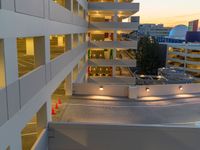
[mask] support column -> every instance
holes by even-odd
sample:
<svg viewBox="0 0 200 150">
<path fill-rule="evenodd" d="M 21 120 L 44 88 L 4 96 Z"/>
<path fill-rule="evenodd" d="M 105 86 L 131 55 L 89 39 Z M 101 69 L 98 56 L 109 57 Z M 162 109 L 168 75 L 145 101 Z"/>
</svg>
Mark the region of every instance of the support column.
<svg viewBox="0 0 200 150">
<path fill-rule="evenodd" d="M 45 64 L 46 60 L 45 54 L 46 56 L 45 41 L 45 37 L 43 36 L 39 37 L 34 37 L 34 46 L 35 62 L 35 66 L 37 67 Z M 48 52 L 47 53 L 48 55 Z"/>
<path fill-rule="evenodd" d="M 186 49 L 184 49 L 184 55 L 185 53 L 184 58 L 184 71 L 185 73 L 187 66 L 187 62 L 186 64 L 188 50 Z"/>
<path fill-rule="evenodd" d="M 15 11 L 15 0 L 1 0 L 1 7 L 0 5 L 1 9 L 3 9 L 11 11 Z"/>
<path fill-rule="evenodd" d="M 3 76 L 4 84 L 7 85 L 7 90 L 6 88 L 7 94 L 7 98 L 8 114 L 8 118 L 10 118 L 20 110 L 20 104 L 19 91 L 18 72 L 18 66 L 17 53 L 16 38 L 5 38 L 3 41 L 3 48 L 4 60 L 3 58 L 4 63 L 2 64 L 4 73 L 1 74 L 5 74 Z"/>
<path fill-rule="evenodd" d="M 72 87 L 73 77 L 73 73 L 71 72 L 66 78 L 64 83 L 65 95 L 68 96 L 72 95 Z"/>
<path fill-rule="evenodd" d="M 65 6 L 66 5 L 65 7 L 69 10 L 71 11 L 73 8 L 73 3 L 72 5 L 73 1 L 71 0 L 66 0 Z"/>
<path fill-rule="evenodd" d="M 66 43 L 65 51 L 68 51 L 72 49 L 73 40 L 72 35 L 73 34 L 67 34 L 69 35 L 65 35 L 65 45 Z"/>
<path fill-rule="evenodd" d="M 41 131 L 47 127 L 48 120 L 46 119 L 48 119 L 47 116 L 48 115 L 47 112 L 48 114 L 47 109 L 47 103 L 43 104 L 43 105 L 39 110 L 37 113 L 37 130 L 38 136 L 41 132 Z"/>
<path fill-rule="evenodd" d="M 116 66 L 114 64 L 112 67 L 112 76 L 116 76 L 115 75 Z M 116 48 L 114 48 L 113 51 L 113 61 L 116 60 Z"/>
<path fill-rule="evenodd" d="M 115 11 L 114 10 L 114 15 L 113 20 L 114 22 L 118 22 L 118 18 L 117 13 L 119 12 Z"/>
<path fill-rule="evenodd" d="M 70 8 L 72 15 L 74 10 L 73 9 L 74 2 L 73 4 L 74 0 L 68 0 L 72 2 L 70 2 L 71 4 L 70 3 L 71 10 Z"/>
<path fill-rule="evenodd" d="M 2 64 L 4 72 L 4 76 L 5 84 L 8 85 L 18 80 L 18 66 L 17 55 L 16 38 L 4 38 L 6 39 L 2 40 L 3 43 L 1 45 L 3 52 L 2 52 L 4 55 L 3 64 Z M 2 59 L 1 60 L 2 62 Z"/>
<path fill-rule="evenodd" d="M 50 35 L 46 35 L 44 36 L 45 48 L 45 55 L 44 60 L 45 58 L 45 64 L 49 63 L 50 61 L 50 38 L 49 40 Z"/>
</svg>

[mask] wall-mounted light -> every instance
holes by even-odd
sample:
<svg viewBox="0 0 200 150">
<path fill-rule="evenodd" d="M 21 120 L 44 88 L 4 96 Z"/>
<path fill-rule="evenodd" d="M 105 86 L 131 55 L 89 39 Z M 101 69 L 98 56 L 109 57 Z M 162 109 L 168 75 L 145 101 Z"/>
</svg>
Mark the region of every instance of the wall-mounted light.
<svg viewBox="0 0 200 150">
<path fill-rule="evenodd" d="M 148 88 L 144 89 L 147 91 L 145 92 L 150 92 L 150 89 Z"/>
<path fill-rule="evenodd" d="M 104 89 L 103 86 L 100 86 L 99 89 L 101 91 L 105 90 Z"/>
<path fill-rule="evenodd" d="M 179 86 L 179 90 L 182 91 L 183 89 L 183 87 L 181 86 Z"/>
</svg>

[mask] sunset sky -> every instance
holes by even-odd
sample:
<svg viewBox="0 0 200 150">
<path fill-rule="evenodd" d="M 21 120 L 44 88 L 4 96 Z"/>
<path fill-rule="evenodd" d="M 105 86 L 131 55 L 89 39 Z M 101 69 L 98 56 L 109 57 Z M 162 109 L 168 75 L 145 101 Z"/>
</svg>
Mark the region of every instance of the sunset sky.
<svg viewBox="0 0 200 150">
<path fill-rule="evenodd" d="M 140 12 L 136 14 L 139 15 L 141 18 L 141 23 L 155 23 L 157 24 L 162 23 L 166 26 L 174 26 L 178 24 L 183 24 L 187 25 L 189 20 L 200 19 L 200 0 L 134 0 L 134 2 L 139 2 L 140 4 Z"/>
</svg>

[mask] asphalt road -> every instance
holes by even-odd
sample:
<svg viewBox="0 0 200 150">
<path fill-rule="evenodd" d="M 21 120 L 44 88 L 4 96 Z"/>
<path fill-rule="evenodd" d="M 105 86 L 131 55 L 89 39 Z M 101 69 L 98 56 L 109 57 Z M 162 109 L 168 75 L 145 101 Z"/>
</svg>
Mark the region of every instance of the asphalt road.
<svg viewBox="0 0 200 150">
<path fill-rule="evenodd" d="M 64 122 L 71 122 L 94 123 L 100 123 L 123 124 L 186 124 L 195 122 L 200 120 L 200 97 L 198 98 L 179 99 L 175 100 L 167 100 L 151 102 L 140 102 L 120 101 L 90 100 L 78 99 L 72 98 L 68 103 L 64 109 L 63 116 L 62 114 L 61 121 Z"/>
</svg>

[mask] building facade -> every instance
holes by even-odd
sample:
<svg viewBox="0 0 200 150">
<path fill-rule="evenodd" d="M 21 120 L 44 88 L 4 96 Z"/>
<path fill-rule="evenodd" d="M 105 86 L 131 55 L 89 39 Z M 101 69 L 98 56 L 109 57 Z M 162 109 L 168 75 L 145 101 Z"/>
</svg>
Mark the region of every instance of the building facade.
<svg viewBox="0 0 200 150">
<path fill-rule="evenodd" d="M 86 74 L 87 68 L 87 50 L 88 44 L 86 39 L 88 28 L 87 16 L 88 8 L 88 3 L 84 0 L 12 0 L 1 0 L 0 3 L 0 55 L 0 137 L 0 150 L 9 150 L 32 149 L 42 149 L 33 146 L 35 142 L 40 142 L 41 137 L 46 134 L 47 123 L 51 121 L 51 107 L 52 103 L 51 99 L 51 95 L 64 79 L 66 95 L 71 95 L 72 83 L 78 80 L 83 80 Z"/>
<path fill-rule="evenodd" d="M 167 55 L 167 60 L 166 65 L 170 67 L 177 67 L 181 69 L 195 77 L 200 78 L 200 44 L 196 43 L 190 43 L 186 44 L 168 44 Z"/>
<path fill-rule="evenodd" d="M 79 83 L 86 82 L 89 77 L 104 77 L 125 76 L 133 78 L 128 68 L 136 65 L 133 52 L 137 47 L 137 40 L 128 40 L 122 36 L 130 31 L 138 29 L 139 22 L 123 22 L 123 20 L 128 18 L 139 10 L 139 4 L 128 1 L 121 0 L 117 1 L 111 0 L 100 1 L 96 0 L 91 0 L 88 2 L 84 0 L 0 0 L 0 69 L 0 150 L 7 150 L 34 149 L 46 149 L 36 146 L 43 142 L 47 147 L 47 139 L 43 138 L 47 133 L 47 128 L 48 122 L 51 122 L 52 118 L 51 114 L 55 111 L 52 106 L 55 102 L 53 93 L 64 91 L 64 95 L 72 95 L 72 84 L 76 82 Z"/>
<path fill-rule="evenodd" d="M 89 42 L 88 57 L 89 61 L 88 64 L 89 66 L 88 71 L 89 81 L 92 80 L 92 81 L 96 80 L 100 81 L 101 79 L 122 77 L 125 78 L 133 78 L 129 67 L 135 67 L 136 65 L 135 57 L 134 52 L 137 48 L 137 39 L 133 40 L 127 38 L 124 36 L 132 31 L 138 31 L 139 21 L 135 22 L 131 22 L 131 15 L 133 15 L 139 11 L 139 3 L 132 3 L 131 4 L 132 0 L 128 1 L 120 0 L 119 1 L 115 0 L 105 0 L 101 1 L 95 0 L 90 0 L 88 7 L 89 28 L 88 35 Z"/>
<path fill-rule="evenodd" d="M 139 31 L 138 29 L 139 34 L 148 36 L 152 36 L 156 38 L 158 38 L 159 36 L 159 38 L 168 36 L 170 32 L 171 28 L 169 27 L 164 27 L 164 25 L 162 24 L 157 24 L 159 25 L 153 24 L 141 24 L 139 27 Z"/>
</svg>

